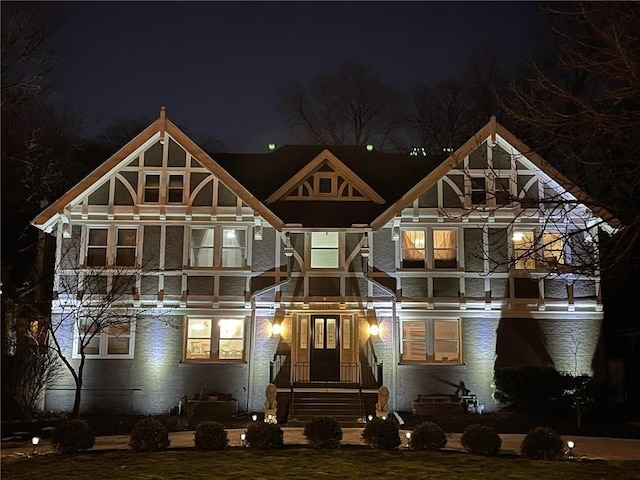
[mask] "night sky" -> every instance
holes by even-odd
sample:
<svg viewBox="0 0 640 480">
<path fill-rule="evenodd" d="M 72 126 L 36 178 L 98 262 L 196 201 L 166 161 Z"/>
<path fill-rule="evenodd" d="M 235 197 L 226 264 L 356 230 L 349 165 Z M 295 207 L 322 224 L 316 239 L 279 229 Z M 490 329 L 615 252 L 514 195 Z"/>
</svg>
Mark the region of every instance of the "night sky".
<svg viewBox="0 0 640 480">
<path fill-rule="evenodd" d="M 354 61 L 367 65 L 379 74 L 381 80 L 406 91 L 419 83 L 428 84 L 462 74 L 474 50 L 497 49 L 508 65 L 515 68 L 537 49 L 542 31 L 536 4 L 528 2 L 237 2 L 68 2 L 60 36 L 66 61 L 60 72 L 64 81 L 58 102 L 85 115 L 88 133 L 97 134 L 119 116 L 155 119 L 162 105 L 166 106 L 168 117 L 195 137 L 206 134 L 223 141 L 232 152 L 264 152 L 268 143 L 300 143 L 284 124 L 284 117 L 275 110 L 276 87 L 280 82 L 295 79 L 304 83 L 321 71 L 334 71 L 339 61 Z"/>
</svg>

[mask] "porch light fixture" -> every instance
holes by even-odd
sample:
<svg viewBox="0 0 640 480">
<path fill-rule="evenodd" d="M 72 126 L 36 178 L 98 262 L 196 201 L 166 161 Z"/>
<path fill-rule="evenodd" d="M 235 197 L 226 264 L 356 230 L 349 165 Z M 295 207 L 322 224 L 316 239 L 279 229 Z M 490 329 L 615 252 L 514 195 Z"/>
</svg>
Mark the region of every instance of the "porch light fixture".
<svg viewBox="0 0 640 480">
<path fill-rule="evenodd" d="M 31 438 L 32 448 L 32 455 L 35 455 L 36 451 L 36 448 L 40 441 L 40 438 L 36 436 L 35 436 Z"/>
<path fill-rule="evenodd" d="M 277 336 L 281 335 L 282 331 L 282 327 L 280 323 L 273 322 L 275 323 L 272 324 L 272 330 L 271 328 L 272 334 L 272 335 Z"/>
<path fill-rule="evenodd" d="M 379 334 L 379 327 L 377 324 L 374 324 L 370 325 L 370 335 L 373 336 L 378 336 Z"/>
</svg>

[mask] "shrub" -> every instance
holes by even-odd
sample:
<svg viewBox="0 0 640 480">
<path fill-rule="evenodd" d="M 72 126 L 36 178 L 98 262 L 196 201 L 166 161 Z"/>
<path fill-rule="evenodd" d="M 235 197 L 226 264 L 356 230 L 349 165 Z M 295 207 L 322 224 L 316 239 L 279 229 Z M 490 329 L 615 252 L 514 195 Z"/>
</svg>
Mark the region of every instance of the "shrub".
<svg viewBox="0 0 640 480">
<path fill-rule="evenodd" d="M 262 422 L 253 422 L 248 425 L 246 435 L 246 443 L 249 448 L 260 449 L 281 448 L 284 443 L 283 438 L 284 434 L 281 428 L 278 424 L 274 424 Z"/>
<path fill-rule="evenodd" d="M 75 419 L 68 419 L 60 422 L 52 432 L 51 440 L 52 444 L 56 451 L 63 453 L 74 453 L 91 449 L 94 445 L 95 439 L 91 432 L 88 424 L 85 420 Z"/>
<path fill-rule="evenodd" d="M 461 438 L 461 443 L 464 449 L 473 454 L 480 455 L 494 455 L 498 453 L 502 444 L 502 441 L 498 433 L 490 426 L 475 424 L 473 424 L 466 427 Z"/>
<path fill-rule="evenodd" d="M 535 413 L 541 410 L 549 411 L 555 409 L 562 409 L 564 405 L 563 397 L 573 384 L 571 375 L 560 373 L 552 367 L 524 366 L 515 366 L 513 367 L 502 367 L 494 369 L 494 376 L 495 390 L 493 396 L 501 404 L 509 405 L 518 411 Z"/>
<path fill-rule="evenodd" d="M 549 428 L 543 427 L 535 427 L 526 435 L 521 445 L 521 454 L 526 457 L 531 459 L 552 460 L 558 459 L 562 457 L 564 452 L 564 443 L 559 433 Z"/>
<path fill-rule="evenodd" d="M 409 446 L 415 450 L 438 450 L 443 448 L 446 446 L 447 440 L 445 433 L 439 426 L 432 422 L 427 421 L 420 424 L 415 428 L 409 441 Z"/>
<path fill-rule="evenodd" d="M 194 439 L 195 443 L 195 448 L 201 450 L 224 450 L 229 444 L 228 436 L 223 424 L 212 421 L 205 421 L 198 424 L 195 430 L 195 435 Z"/>
<path fill-rule="evenodd" d="M 399 447 L 401 443 L 398 426 L 393 420 L 389 419 L 374 418 L 372 421 L 366 424 L 362 434 L 363 441 L 374 448 L 383 449 L 394 449 Z"/>
<path fill-rule="evenodd" d="M 309 420 L 305 425 L 303 433 L 309 444 L 314 448 L 339 448 L 343 435 L 342 430 L 338 422 L 335 418 L 328 416 L 316 416 Z"/>
<path fill-rule="evenodd" d="M 129 445 L 134 452 L 147 452 L 163 450 L 167 448 L 170 444 L 167 428 L 159 420 L 152 418 L 145 418 L 138 421 L 135 425 L 131 433 Z"/>
</svg>

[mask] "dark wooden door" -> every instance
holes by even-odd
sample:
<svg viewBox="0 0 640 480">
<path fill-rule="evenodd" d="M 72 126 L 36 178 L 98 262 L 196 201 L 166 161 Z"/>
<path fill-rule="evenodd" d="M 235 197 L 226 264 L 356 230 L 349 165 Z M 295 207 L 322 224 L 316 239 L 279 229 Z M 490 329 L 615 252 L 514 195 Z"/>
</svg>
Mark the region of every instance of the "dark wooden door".
<svg viewBox="0 0 640 480">
<path fill-rule="evenodd" d="M 340 357 L 339 334 L 339 316 L 335 315 L 318 315 L 312 317 L 312 332 L 311 345 L 310 368 L 310 381 L 340 381 Z"/>
</svg>

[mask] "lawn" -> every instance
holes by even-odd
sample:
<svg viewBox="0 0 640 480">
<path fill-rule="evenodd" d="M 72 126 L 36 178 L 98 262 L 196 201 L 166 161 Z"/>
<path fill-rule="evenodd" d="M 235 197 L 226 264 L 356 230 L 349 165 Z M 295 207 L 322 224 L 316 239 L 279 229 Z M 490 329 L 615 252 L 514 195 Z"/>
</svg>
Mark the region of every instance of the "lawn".
<svg viewBox="0 0 640 480">
<path fill-rule="evenodd" d="M 48 480 L 63 479 L 175 479 L 299 479 L 387 479 L 392 478 L 442 480 L 461 479 L 485 480 L 506 479 L 566 480 L 613 479 L 617 480 L 640 479 L 640 461 L 616 462 L 571 462 L 567 461 L 555 462 L 534 461 L 515 456 L 481 457 L 455 452 L 378 451 L 362 447 L 344 446 L 337 450 L 314 450 L 307 447 L 288 446 L 281 449 L 264 451 L 235 448 L 217 452 L 199 452 L 192 449 L 178 449 L 154 453 L 138 454 L 128 451 L 91 452 L 77 455 L 47 455 L 2 461 L 2 477 L 8 479 L 25 479 L 44 478 Z"/>
</svg>

